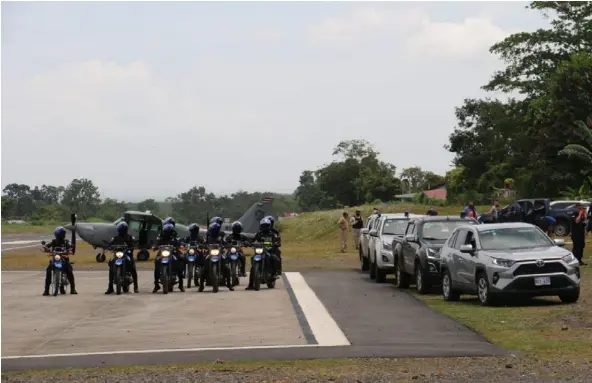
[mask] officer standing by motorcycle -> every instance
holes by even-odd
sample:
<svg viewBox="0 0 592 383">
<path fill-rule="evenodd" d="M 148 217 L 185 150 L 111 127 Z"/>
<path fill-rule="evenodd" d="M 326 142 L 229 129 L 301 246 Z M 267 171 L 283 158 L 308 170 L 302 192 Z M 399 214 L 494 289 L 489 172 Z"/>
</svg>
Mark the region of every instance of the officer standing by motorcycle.
<svg viewBox="0 0 592 383">
<path fill-rule="evenodd" d="M 55 228 L 54 235 L 54 239 L 49 243 L 44 245 L 43 250 L 46 251 L 51 251 L 56 248 L 65 248 L 69 253 L 72 249 L 72 246 L 69 241 L 65 238 L 66 234 L 66 230 L 62 226 Z M 73 273 L 73 270 L 68 257 L 67 257 L 64 263 L 65 267 L 65 271 L 70 285 L 70 294 L 77 294 L 75 287 L 75 281 Z M 45 286 L 43 296 L 49 296 L 49 289 L 51 282 L 51 277 L 52 265 L 51 260 L 46 270 Z"/>
<path fill-rule="evenodd" d="M 248 243 L 248 238 L 242 233 L 243 229 L 241 222 L 235 221 L 231 227 L 232 233 L 225 238 L 226 242 L 232 245 L 239 243 L 243 244 Z M 240 274 L 241 278 L 246 276 L 246 257 L 242 252 L 240 255 L 240 266 L 241 264 Z"/>
<path fill-rule="evenodd" d="M 281 236 L 278 230 L 274 228 L 274 226 L 275 220 L 273 216 L 268 216 L 264 218 L 268 219 L 271 223 L 271 232 L 275 235 L 277 242 L 275 243 L 277 243 L 272 250 L 279 260 L 278 266 L 276 269 L 277 274 L 280 275 L 282 274 L 281 252 Z"/>
<path fill-rule="evenodd" d="M 156 241 L 155 250 L 158 246 L 169 245 L 174 247 L 173 254 L 173 272 L 176 272 L 179 283 L 179 290 L 184 293 L 183 278 L 183 261 L 180 257 L 178 248 L 180 244 L 178 236 L 173 224 L 169 219 L 169 222 L 164 224 L 162 231 Z M 159 292 L 160 288 L 161 258 L 159 253 L 155 261 L 154 280 L 155 286 L 153 290 L 153 293 Z"/>
<path fill-rule="evenodd" d="M 121 222 L 116 226 L 117 235 L 110 240 L 108 247 L 125 245 L 130 250 L 129 259 L 125 259 L 126 267 L 132 275 L 134 287 L 134 293 L 139 293 L 138 284 L 138 277 L 133 254 L 133 249 L 136 243 L 136 241 L 134 237 L 128 233 L 128 224 L 125 222 Z M 113 285 L 114 281 L 114 257 L 108 262 L 109 268 L 109 282 L 107 291 L 105 293 L 106 295 L 114 293 Z"/>
<path fill-rule="evenodd" d="M 220 217 L 214 217 L 211 222 L 208 228 L 207 234 L 206 245 L 218 245 L 222 247 L 226 245 L 225 238 L 225 233 L 221 229 L 221 225 L 217 222 L 216 218 Z M 204 267 L 204 275 L 209 275 L 209 261 L 206 259 Z M 227 286 L 230 291 L 235 291 L 231 283 L 228 283 Z M 226 267 L 222 267 L 222 270 L 225 274 L 229 272 Z M 198 292 L 202 292 L 203 290 L 200 285 Z"/>
<path fill-rule="evenodd" d="M 186 238 L 181 239 L 181 242 L 190 246 L 194 245 L 195 246 L 205 243 L 205 241 L 199 234 L 200 229 L 198 224 L 192 222 L 188 227 L 189 236 L 185 237 Z M 184 276 L 185 278 L 185 273 L 186 269 L 185 265 L 182 265 Z M 202 257 L 197 257 L 198 263 L 202 262 Z M 184 257 L 183 261 L 186 263 L 187 261 Z"/>
<path fill-rule="evenodd" d="M 281 240 L 279 236 L 275 234 L 272 230 L 272 224 L 271 220 L 266 217 L 260 221 L 259 229 L 253 238 L 253 242 L 272 242 L 272 248 L 268 250 L 270 251 L 270 256 L 272 260 L 272 265 L 275 272 L 279 274 L 277 270 L 281 270 L 281 258 L 279 258 L 274 250 L 278 245 L 280 240 Z M 249 278 L 249 284 L 245 290 L 253 290 L 253 282 L 252 278 Z M 252 275 L 252 267 L 251 269 L 251 277 Z"/>
</svg>

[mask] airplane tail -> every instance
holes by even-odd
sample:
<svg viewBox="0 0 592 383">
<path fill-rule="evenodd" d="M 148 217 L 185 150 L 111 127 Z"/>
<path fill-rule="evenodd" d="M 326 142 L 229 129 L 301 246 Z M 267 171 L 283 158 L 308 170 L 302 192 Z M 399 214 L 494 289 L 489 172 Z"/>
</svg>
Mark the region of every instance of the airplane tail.
<svg viewBox="0 0 592 383">
<path fill-rule="evenodd" d="M 273 198 L 269 197 L 264 197 L 259 201 L 255 203 L 238 219 L 242 224 L 244 233 L 255 233 L 258 231 L 259 225 L 260 220 L 264 218 L 265 216 L 272 215 L 273 211 L 272 210 Z"/>
</svg>

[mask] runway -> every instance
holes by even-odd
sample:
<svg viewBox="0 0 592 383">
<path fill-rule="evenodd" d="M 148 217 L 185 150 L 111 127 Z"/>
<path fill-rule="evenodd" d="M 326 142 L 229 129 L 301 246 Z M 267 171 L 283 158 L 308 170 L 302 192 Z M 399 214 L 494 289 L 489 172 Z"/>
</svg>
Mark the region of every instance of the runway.
<svg viewBox="0 0 592 383">
<path fill-rule="evenodd" d="M 353 271 L 338 272 L 322 271 L 286 272 L 278 282 L 275 289 L 264 287 L 259 291 L 244 291 L 244 282 L 233 293 L 222 287 L 216 295 L 207 289 L 200 294 L 193 288 L 167 294 L 152 294 L 152 272 L 139 271 L 141 284 L 139 294 L 103 295 L 108 277 L 105 271 L 77 271 L 76 276 L 77 295 L 41 296 L 44 272 L 2 272 L 2 371 L 41 368 L 85 367 L 142 364 L 183 363 L 214 360 L 297 359 L 345 357 L 405 357 L 501 355 L 505 352 L 451 319 L 433 311 L 406 293 L 397 291 L 392 285 L 369 283 L 366 276 Z"/>
</svg>

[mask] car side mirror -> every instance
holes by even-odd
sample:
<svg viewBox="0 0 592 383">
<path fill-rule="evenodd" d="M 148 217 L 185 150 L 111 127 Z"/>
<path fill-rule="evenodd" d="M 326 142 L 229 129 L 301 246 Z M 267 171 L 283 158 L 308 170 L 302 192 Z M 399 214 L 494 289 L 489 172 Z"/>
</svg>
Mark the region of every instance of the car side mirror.
<svg viewBox="0 0 592 383">
<path fill-rule="evenodd" d="M 404 237 L 407 242 L 417 242 L 417 239 L 415 235 L 411 234 L 409 234 Z"/>
<path fill-rule="evenodd" d="M 565 246 L 565 240 L 563 239 L 555 239 L 554 241 L 556 246 L 563 247 Z"/>
<path fill-rule="evenodd" d="M 368 234 L 369 230 L 367 228 L 363 228 L 362 230 L 361 228 L 361 233 L 364 234 Z"/>
<path fill-rule="evenodd" d="M 43 240 L 42 242 L 41 240 L 41 245 L 45 245 L 46 243 L 47 242 Z"/>
<path fill-rule="evenodd" d="M 369 235 L 373 237 L 378 237 L 378 233 L 377 230 L 374 229 L 369 231 Z"/>
<path fill-rule="evenodd" d="M 474 251 L 474 250 L 473 246 L 469 244 L 464 244 L 466 245 L 461 245 L 460 250 L 461 253 L 473 253 Z"/>
</svg>

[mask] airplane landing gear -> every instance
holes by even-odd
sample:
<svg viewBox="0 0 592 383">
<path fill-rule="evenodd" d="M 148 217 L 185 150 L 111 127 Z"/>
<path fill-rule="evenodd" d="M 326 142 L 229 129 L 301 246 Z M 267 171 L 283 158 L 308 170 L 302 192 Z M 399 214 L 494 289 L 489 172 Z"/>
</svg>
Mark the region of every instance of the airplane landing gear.
<svg viewBox="0 0 592 383">
<path fill-rule="evenodd" d="M 137 256 L 137 260 L 140 261 L 146 261 L 149 259 L 150 255 L 150 254 L 147 249 L 142 249 L 138 251 Z"/>
<path fill-rule="evenodd" d="M 98 253 L 96 256 L 96 262 L 101 263 L 105 262 L 106 258 L 105 254 L 103 251 L 102 253 Z"/>
</svg>

